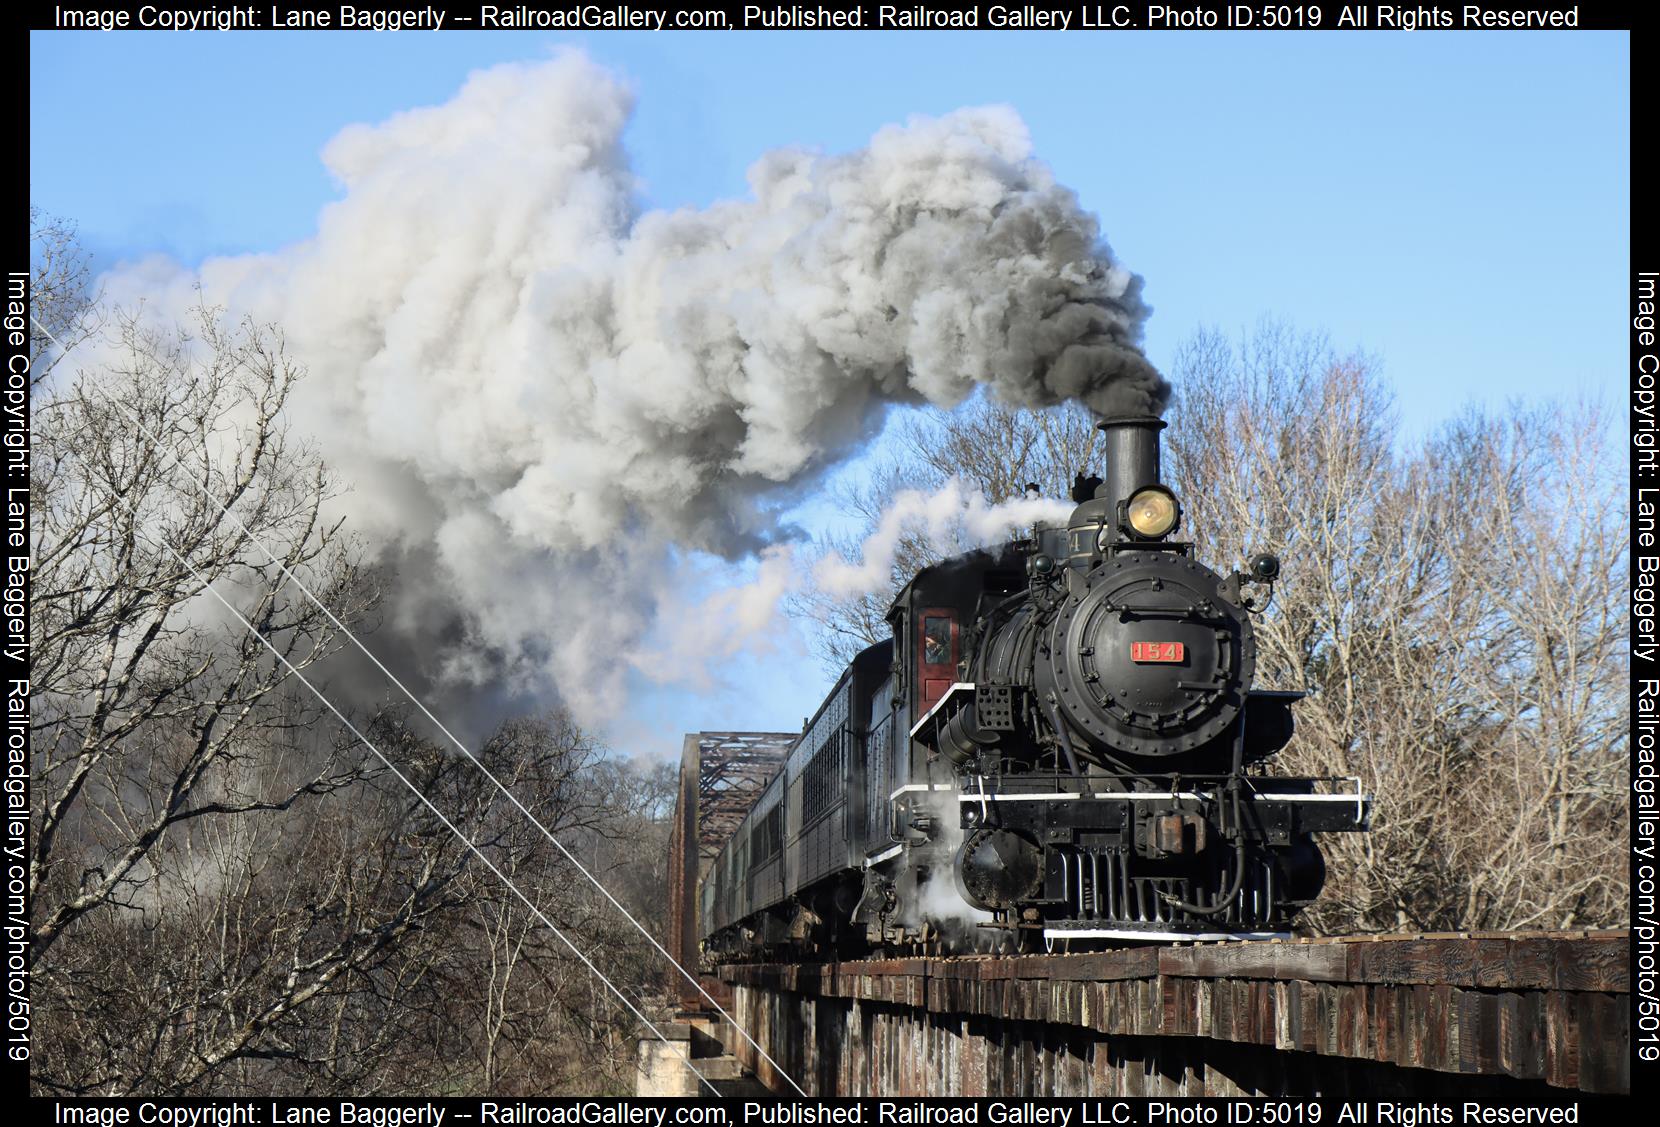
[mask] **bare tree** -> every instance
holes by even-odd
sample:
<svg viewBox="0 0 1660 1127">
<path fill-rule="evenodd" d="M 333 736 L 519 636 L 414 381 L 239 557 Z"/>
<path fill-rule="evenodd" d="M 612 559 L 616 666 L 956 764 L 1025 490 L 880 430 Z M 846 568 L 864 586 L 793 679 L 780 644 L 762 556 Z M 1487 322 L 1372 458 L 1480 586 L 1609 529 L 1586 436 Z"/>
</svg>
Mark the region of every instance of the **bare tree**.
<svg viewBox="0 0 1660 1127">
<path fill-rule="evenodd" d="M 41 814 L 30 874 L 36 952 L 46 953 L 75 918 L 104 904 L 128 902 L 150 851 L 174 828 L 199 817 L 286 806 L 300 796 L 339 786 L 334 761 L 268 788 L 250 789 L 242 771 L 249 745 L 309 721 L 269 707 L 290 680 L 289 670 L 206 593 L 210 585 L 230 600 L 291 665 L 302 670 L 327 654 L 335 632 L 317 609 L 284 593 L 285 580 L 256 544 L 266 544 L 350 618 L 361 614 L 370 599 L 350 547 L 320 515 L 330 487 L 319 466 L 291 443 L 278 418 L 296 373 L 272 337 L 250 326 L 226 332 L 205 311 L 199 320 L 206 360 L 127 319 L 120 322 L 119 357 L 105 379 L 85 378 L 38 408 L 31 494 L 36 558 L 31 612 L 36 632 L 33 731 Z M 233 414 L 251 419 L 247 429 L 233 424 Z"/>
<path fill-rule="evenodd" d="M 43 334 L 30 325 L 31 385 L 42 383 L 51 373 L 57 354 L 53 339 L 68 347 L 99 329 L 90 258 L 81 244 L 75 224 L 30 206 L 31 295 L 30 314 L 47 329 Z"/>
<path fill-rule="evenodd" d="M 463 1007 L 477 1010 L 459 1020 L 480 1090 L 509 1094 L 591 1089 L 596 1070 L 617 1090 L 631 1090 L 633 1060 L 623 1049 L 632 1045 L 633 1016 L 525 904 L 484 874 L 477 874 L 469 898 L 471 940 L 462 946 L 467 964 L 457 977 Z M 485 762 L 572 854 L 634 913 L 657 917 L 651 901 L 662 889 L 630 887 L 631 868 L 662 854 L 668 819 L 645 780 L 611 758 L 563 712 L 506 723 L 483 749 Z M 501 854 L 496 862 L 537 908 L 638 1005 L 642 989 L 656 980 L 641 960 L 642 939 L 544 836 L 503 802 L 497 802 L 488 819 Z"/>
<path fill-rule="evenodd" d="M 1044 411 L 1010 405 L 982 392 L 954 411 L 930 410 L 903 418 L 898 426 L 902 463 L 919 469 L 930 484 L 940 484 L 952 476 L 965 480 L 993 503 L 1021 497 L 1033 483 L 1047 496 L 1066 497 L 1077 472 L 1097 462 L 1102 441 L 1093 414 L 1078 404 L 1070 402 Z"/>
<path fill-rule="evenodd" d="M 1434 462 L 1456 483 L 1448 532 L 1459 544 L 1453 594 L 1444 605 L 1449 632 L 1460 641 L 1460 669 L 1469 693 L 1470 745 L 1479 782 L 1470 795 L 1478 815 L 1453 845 L 1456 856 L 1472 859 L 1460 915 L 1483 926 L 1570 926 L 1623 920 L 1628 891 L 1623 860 L 1628 816 L 1622 793 L 1629 752 L 1629 700 L 1618 656 L 1625 642 L 1619 595 L 1628 585 L 1628 531 L 1622 522 L 1605 415 L 1580 405 L 1560 412 L 1514 410 L 1501 419 L 1472 413 L 1441 438 Z"/>
<path fill-rule="evenodd" d="M 1624 553 L 1603 419 L 1584 406 L 1467 414 L 1418 447 L 1400 441 L 1388 392 L 1366 356 L 1338 356 L 1321 340 L 1269 324 L 1239 341 L 1201 333 L 1182 351 L 1175 375 L 1183 395 L 1169 434 L 1169 473 L 1189 508 L 1189 527 L 1205 557 L 1223 563 L 1255 550 L 1275 551 L 1286 563 L 1274 608 L 1258 620 L 1258 677 L 1267 686 L 1309 692 L 1297 711 L 1299 736 L 1280 758 L 1283 769 L 1359 775 L 1378 797 L 1373 833 L 1330 838 L 1333 878 L 1313 921 L 1324 930 L 1570 926 L 1619 921 L 1625 892 L 1615 845 L 1624 838 L 1617 783 L 1625 752 L 1625 715 L 1618 682 L 1618 606 Z"/>
<path fill-rule="evenodd" d="M 320 465 L 283 427 L 281 411 L 298 374 L 274 333 L 248 324 L 225 329 L 210 311 L 200 310 L 194 336 L 150 330 L 129 316 L 117 319 L 103 362 L 36 404 L 31 490 L 35 559 L 30 611 L 35 634 L 32 729 L 38 810 L 29 878 L 34 911 L 31 934 L 49 1016 L 39 1082 L 68 1090 L 146 1088 L 153 1066 L 112 1075 L 109 1059 L 52 1053 L 52 1023 L 86 1015 L 84 959 L 107 957 L 110 927 L 145 929 L 201 891 L 200 880 L 253 882 L 257 870 L 226 871 L 227 847 L 265 832 L 249 815 L 283 812 L 364 778 L 362 759 L 306 738 L 321 711 L 295 691 L 291 670 L 312 667 L 334 648 L 336 630 L 321 612 L 296 594 L 263 552 L 262 543 L 350 622 L 363 616 L 374 596 L 348 540 L 321 516 L 332 487 Z M 244 1017 L 245 1029 L 191 1049 L 197 1071 L 214 1069 L 288 1009 L 305 1002 L 384 937 L 384 918 L 301 962 Z M 181 1014 L 153 1027 L 148 1056 L 163 1062 Z M 222 597 L 258 629 L 251 634 L 217 600 Z M 173 1082 L 190 1084 L 189 1070 L 173 1070 Z"/>
</svg>

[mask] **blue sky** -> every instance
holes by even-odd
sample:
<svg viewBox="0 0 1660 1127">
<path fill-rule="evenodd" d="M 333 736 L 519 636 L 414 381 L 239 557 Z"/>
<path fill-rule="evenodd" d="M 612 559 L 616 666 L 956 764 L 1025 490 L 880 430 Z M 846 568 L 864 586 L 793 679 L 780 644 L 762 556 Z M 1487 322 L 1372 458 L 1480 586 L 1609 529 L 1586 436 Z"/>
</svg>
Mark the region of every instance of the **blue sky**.
<svg viewBox="0 0 1660 1127">
<path fill-rule="evenodd" d="M 448 99 L 470 70 L 575 44 L 634 81 L 639 97 L 629 147 L 652 207 L 697 206 L 745 192 L 744 170 L 762 152 L 784 144 L 850 150 L 886 123 L 976 104 L 1009 103 L 1025 117 L 1039 154 L 1094 212 L 1120 258 L 1146 278 L 1148 354 L 1159 364 L 1200 324 L 1235 329 L 1272 314 L 1377 355 L 1397 390 L 1408 432 L 1422 432 L 1470 402 L 1597 393 L 1613 405 L 1624 382 L 1629 226 L 1629 36 L 1624 33 L 633 33 L 169 34 L 36 32 L 31 39 L 31 201 L 75 221 L 104 264 L 159 251 L 192 263 L 206 255 L 275 249 L 311 234 L 319 208 L 337 194 L 316 154 L 341 126 Z M 726 692 L 654 694 L 645 730 L 618 737 L 639 746 L 690 728 L 794 727 L 827 683 L 806 655 L 734 665 Z M 765 691 L 742 690 L 758 674 Z"/>
</svg>

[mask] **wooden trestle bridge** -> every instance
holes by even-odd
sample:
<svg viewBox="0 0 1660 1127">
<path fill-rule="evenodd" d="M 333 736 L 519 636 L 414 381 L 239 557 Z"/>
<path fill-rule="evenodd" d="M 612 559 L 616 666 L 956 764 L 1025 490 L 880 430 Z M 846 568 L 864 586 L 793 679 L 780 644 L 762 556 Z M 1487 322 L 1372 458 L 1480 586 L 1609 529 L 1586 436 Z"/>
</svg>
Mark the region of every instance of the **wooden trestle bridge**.
<svg viewBox="0 0 1660 1127">
<path fill-rule="evenodd" d="M 1630 938 L 1626 931 L 1406 935 L 1142 947 L 1099 953 L 699 967 L 694 912 L 699 863 L 712 857 L 751 797 L 772 776 L 794 736 L 784 733 L 699 733 L 687 736 L 671 869 L 679 882 L 671 903 L 671 949 L 788 1075 L 812 1095 L 1240 1095 L 1503 1098 L 1630 1091 L 1631 1025 Z M 687 984 L 675 1000 L 702 1053 L 726 1052 L 763 1084 L 783 1091 L 786 1081 Z"/>
</svg>

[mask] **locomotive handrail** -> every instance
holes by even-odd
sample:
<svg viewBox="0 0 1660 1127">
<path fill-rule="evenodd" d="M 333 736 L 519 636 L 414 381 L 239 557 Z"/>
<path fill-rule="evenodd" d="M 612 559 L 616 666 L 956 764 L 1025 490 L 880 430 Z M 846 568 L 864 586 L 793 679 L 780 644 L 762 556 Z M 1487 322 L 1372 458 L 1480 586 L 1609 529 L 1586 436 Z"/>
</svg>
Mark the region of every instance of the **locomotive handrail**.
<svg viewBox="0 0 1660 1127">
<path fill-rule="evenodd" d="M 958 793 L 958 803 L 1053 801 L 1093 799 L 1123 801 L 1214 801 L 1218 796 L 1194 791 L 1120 791 L 1096 792 L 1087 795 L 1077 791 L 1011 792 L 988 792 L 981 793 Z M 1354 776 L 1315 777 L 1309 781 L 1345 782 L 1353 785 L 1354 791 L 1347 793 L 1320 794 L 1279 791 L 1250 791 L 1249 798 L 1255 802 L 1294 803 L 1355 803 L 1355 825 L 1365 825 L 1368 805 L 1373 797 L 1364 791 L 1361 778 Z"/>
<path fill-rule="evenodd" d="M 897 800 L 902 794 L 910 793 L 940 791 L 948 791 L 958 789 L 951 783 L 924 784 L 908 784 L 900 786 L 889 795 L 889 801 Z"/>
<path fill-rule="evenodd" d="M 947 690 L 945 694 L 922 716 L 910 730 L 909 736 L 914 739 L 917 734 L 942 708 L 960 690 L 967 690 L 971 693 L 977 686 L 971 682 L 954 682 Z"/>
<path fill-rule="evenodd" d="M 1338 793 L 1324 794 L 1285 792 L 1251 791 L 1253 799 L 1259 801 L 1296 802 L 1355 802 L 1355 824 L 1361 826 L 1367 823 L 1367 806 L 1372 802 L 1373 796 L 1364 792 L 1363 780 L 1358 776 L 1320 776 L 1312 778 L 1310 782 L 1343 782 L 1353 785 L 1353 793 Z"/>
<path fill-rule="evenodd" d="M 1080 792 L 987 792 L 983 794 L 959 794 L 959 802 L 980 802 L 983 798 L 992 801 L 1080 800 L 1087 797 Z M 1125 792 L 1097 792 L 1087 796 L 1094 799 L 1139 800 L 1168 801 L 1172 800 L 1207 801 L 1213 797 L 1194 792 Z"/>
</svg>

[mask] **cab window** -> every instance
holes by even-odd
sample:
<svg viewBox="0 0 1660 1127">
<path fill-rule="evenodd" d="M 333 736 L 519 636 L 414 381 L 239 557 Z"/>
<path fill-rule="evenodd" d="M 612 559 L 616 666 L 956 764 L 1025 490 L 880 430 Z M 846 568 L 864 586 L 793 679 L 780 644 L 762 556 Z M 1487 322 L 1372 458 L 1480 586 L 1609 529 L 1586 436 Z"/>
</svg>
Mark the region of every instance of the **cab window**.
<svg viewBox="0 0 1660 1127">
<path fill-rule="evenodd" d="M 951 657 L 951 624 L 949 618 L 942 616 L 928 616 L 923 621 L 923 647 L 922 662 L 927 665 L 949 664 Z"/>
</svg>

